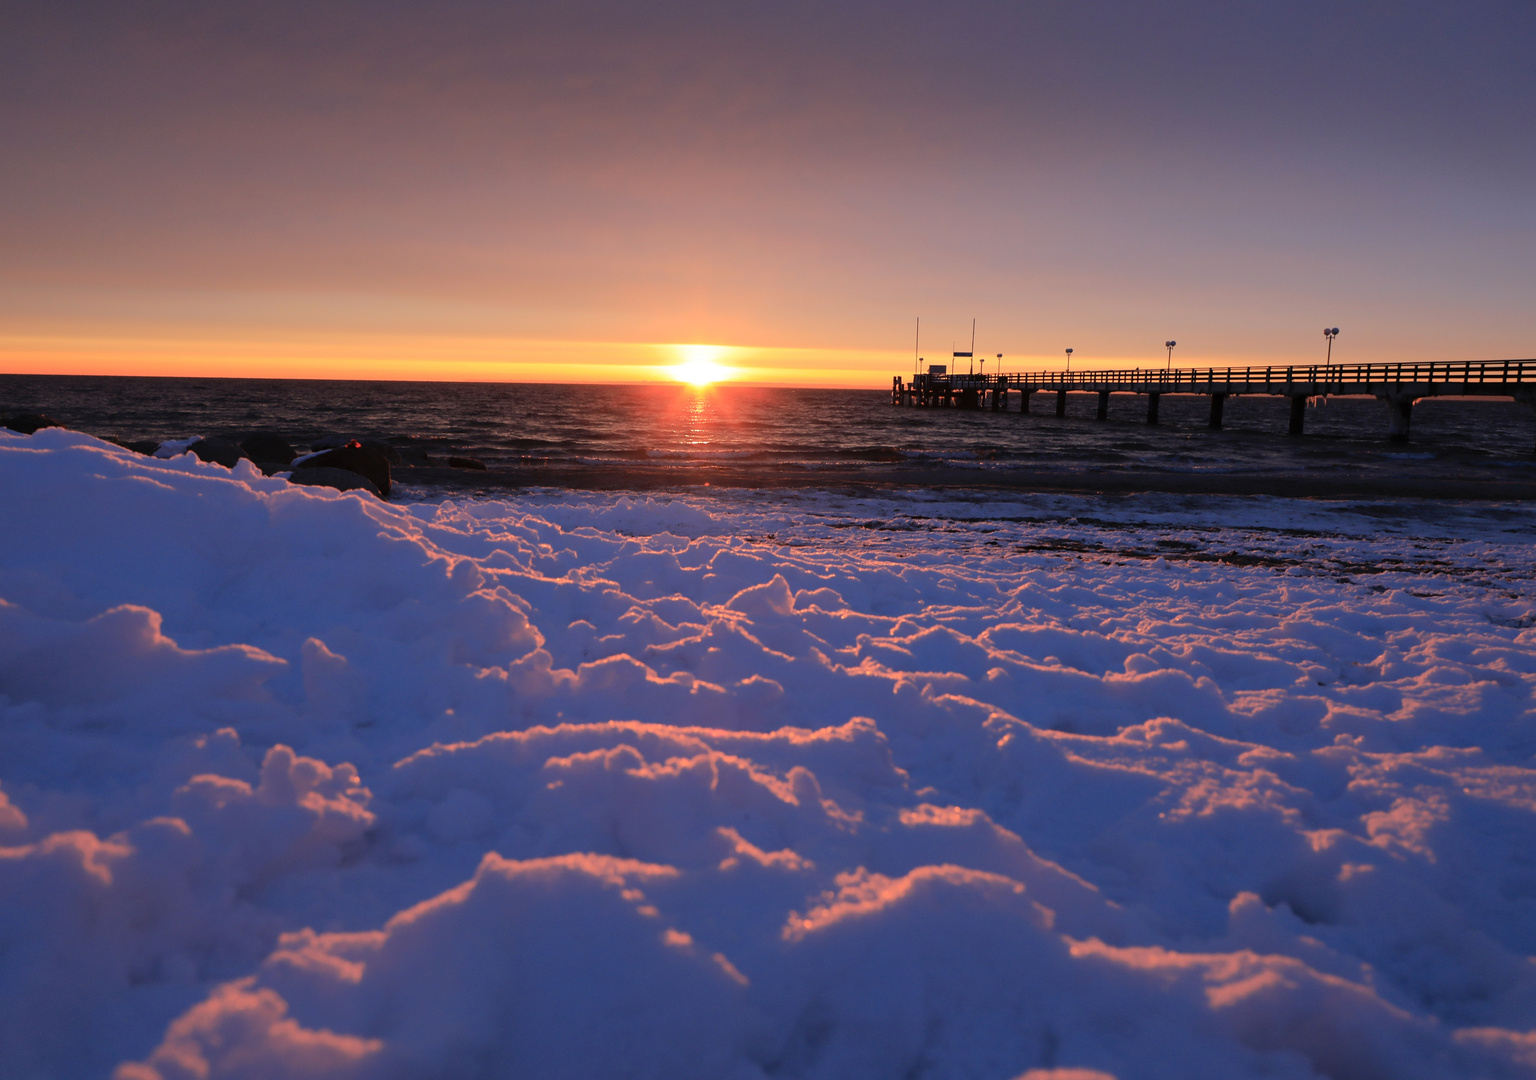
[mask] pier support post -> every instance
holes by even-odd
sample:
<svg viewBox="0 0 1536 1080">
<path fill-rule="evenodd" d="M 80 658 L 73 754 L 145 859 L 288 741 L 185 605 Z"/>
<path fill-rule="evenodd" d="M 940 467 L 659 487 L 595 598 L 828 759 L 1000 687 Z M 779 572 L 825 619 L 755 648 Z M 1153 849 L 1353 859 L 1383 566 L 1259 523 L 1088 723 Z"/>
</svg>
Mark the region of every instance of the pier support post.
<svg viewBox="0 0 1536 1080">
<path fill-rule="evenodd" d="M 1304 434 L 1305 413 L 1307 404 L 1307 398 L 1304 394 L 1290 397 L 1290 410 L 1289 435 L 1298 436 Z"/>
<path fill-rule="evenodd" d="M 1410 397 L 1398 398 L 1385 398 L 1388 411 L 1389 425 L 1389 443 L 1407 443 L 1409 438 L 1411 415 L 1414 400 Z"/>
<path fill-rule="evenodd" d="M 1109 391 L 1100 391 L 1098 394 L 1098 402 L 1096 418 L 1101 421 L 1107 420 L 1107 416 L 1110 393 Z"/>
<path fill-rule="evenodd" d="M 1029 414 L 1031 411 L 1031 399 L 1034 392 L 1032 389 L 1021 387 L 1021 414 Z"/>
<path fill-rule="evenodd" d="M 1211 399 L 1209 421 L 1209 428 L 1213 430 L 1220 430 L 1223 425 L 1223 419 L 1224 405 L 1227 395 L 1222 393 L 1212 395 Z"/>
<path fill-rule="evenodd" d="M 1066 411 L 1067 391 L 1063 390 L 1058 390 L 1057 395 L 1055 414 L 1058 417 L 1064 417 Z"/>
<path fill-rule="evenodd" d="M 1160 393 L 1153 392 L 1148 394 L 1147 424 L 1156 426 L 1159 422 L 1159 413 Z"/>
</svg>

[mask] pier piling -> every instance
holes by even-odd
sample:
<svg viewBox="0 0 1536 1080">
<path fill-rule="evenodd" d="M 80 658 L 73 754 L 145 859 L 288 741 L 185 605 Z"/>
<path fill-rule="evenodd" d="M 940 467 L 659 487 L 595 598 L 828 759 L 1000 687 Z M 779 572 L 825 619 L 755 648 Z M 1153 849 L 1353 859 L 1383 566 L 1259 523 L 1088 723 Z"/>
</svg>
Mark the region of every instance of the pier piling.
<svg viewBox="0 0 1536 1080">
<path fill-rule="evenodd" d="M 1157 425 L 1159 422 L 1159 415 L 1160 393 L 1156 392 L 1148 393 L 1147 425 Z"/>
<path fill-rule="evenodd" d="M 1290 401 L 1289 435 L 1298 436 L 1304 434 L 1305 414 L 1308 398 L 1304 395 L 1292 395 Z"/>
<path fill-rule="evenodd" d="M 1107 420 L 1108 407 L 1110 395 L 1110 391 L 1100 391 L 1098 394 L 1098 402 L 1096 419 L 1102 421 Z"/>
<path fill-rule="evenodd" d="M 1223 425 L 1224 404 L 1227 396 L 1225 393 L 1216 393 L 1211 395 L 1209 420 L 1208 427 L 1213 430 L 1220 430 Z"/>
<path fill-rule="evenodd" d="M 1389 443 L 1405 443 L 1409 441 L 1410 424 L 1413 402 L 1412 398 L 1397 398 L 1389 397 L 1385 399 L 1388 410 L 1389 432 Z"/>
<path fill-rule="evenodd" d="M 1066 413 L 1067 390 L 1058 390 L 1057 395 L 1055 414 L 1058 417 L 1064 417 Z"/>
</svg>

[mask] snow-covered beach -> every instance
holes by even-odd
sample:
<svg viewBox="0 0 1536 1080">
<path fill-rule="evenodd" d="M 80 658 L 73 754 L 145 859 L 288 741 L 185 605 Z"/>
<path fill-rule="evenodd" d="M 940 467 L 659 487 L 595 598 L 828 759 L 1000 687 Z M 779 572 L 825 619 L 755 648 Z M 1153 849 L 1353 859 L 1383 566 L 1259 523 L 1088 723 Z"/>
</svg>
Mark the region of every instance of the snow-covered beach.
<svg viewBox="0 0 1536 1080">
<path fill-rule="evenodd" d="M 1068 496 L 837 496 L 811 491 L 662 496 L 559 492 L 385 503 L 181 458 L 161 462 L 55 427 L 0 442 L 0 1041 L 9 1077 L 230 1077 L 1011 1077 L 1091 1070 L 1121 1078 L 1536 1076 L 1536 509 L 1522 505 Z"/>
</svg>

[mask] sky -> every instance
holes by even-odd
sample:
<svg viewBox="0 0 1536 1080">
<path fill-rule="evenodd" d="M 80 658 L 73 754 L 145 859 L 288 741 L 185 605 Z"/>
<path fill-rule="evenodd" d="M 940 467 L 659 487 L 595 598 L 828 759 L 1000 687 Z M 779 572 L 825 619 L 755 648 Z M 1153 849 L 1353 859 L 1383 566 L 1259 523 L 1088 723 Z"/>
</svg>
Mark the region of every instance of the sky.
<svg viewBox="0 0 1536 1080">
<path fill-rule="evenodd" d="M 666 376 L 672 365 L 704 359 L 749 382 L 880 387 L 912 368 L 916 317 L 927 361 L 970 346 L 1014 370 L 1057 365 L 1071 346 L 1075 368 L 1161 363 L 1169 338 L 1184 365 L 1317 362 L 1327 326 L 1341 327 L 1333 358 L 1351 362 L 1536 356 L 1536 5 L 1521 3 L 904 2 L 652 3 L 65 3 L 0 5 L 0 372 L 625 382 Z"/>
</svg>

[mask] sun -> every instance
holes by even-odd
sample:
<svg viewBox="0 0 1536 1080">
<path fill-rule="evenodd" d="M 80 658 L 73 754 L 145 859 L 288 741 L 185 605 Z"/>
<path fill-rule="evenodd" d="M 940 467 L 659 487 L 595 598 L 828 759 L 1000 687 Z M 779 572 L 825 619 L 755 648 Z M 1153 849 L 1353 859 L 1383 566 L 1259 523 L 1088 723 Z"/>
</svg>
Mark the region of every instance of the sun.
<svg viewBox="0 0 1536 1080">
<path fill-rule="evenodd" d="M 731 377 L 733 373 L 731 369 L 716 362 L 716 358 L 726 351 L 723 347 L 706 345 L 679 345 L 674 347 L 682 357 L 681 362 L 666 369 L 668 375 L 676 381 L 697 386 L 705 386 Z"/>
<path fill-rule="evenodd" d="M 671 376 L 678 381 L 698 386 L 711 384 L 726 376 L 725 369 L 711 361 L 705 360 L 694 360 L 679 364 L 670 369 Z"/>
</svg>

